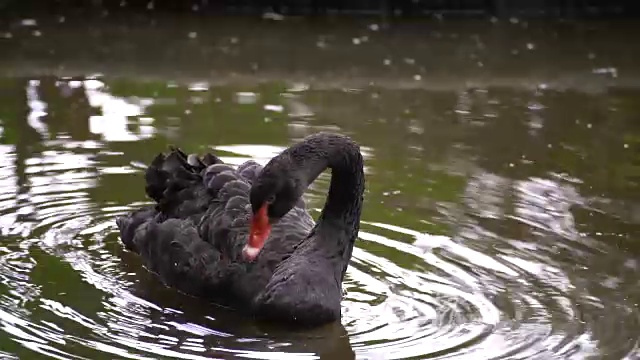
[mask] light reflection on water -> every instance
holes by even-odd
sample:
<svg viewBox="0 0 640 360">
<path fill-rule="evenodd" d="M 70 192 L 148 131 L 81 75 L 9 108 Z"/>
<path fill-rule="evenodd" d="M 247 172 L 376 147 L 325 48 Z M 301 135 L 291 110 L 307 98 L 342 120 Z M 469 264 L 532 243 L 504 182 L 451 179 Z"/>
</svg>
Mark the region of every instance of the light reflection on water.
<svg viewBox="0 0 640 360">
<path fill-rule="evenodd" d="M 566 176 L 511 176 L 487 163 L 489 144 L 456 138 L 462 145 L 437 162 L 427 157 L 452 125 L 470 129 L 489 127 L 498 114 L 479 120 L 477 112 L 485 114 L 492 105 L 510 100 L 502 93 L 500 102 L 490 99 L 494 91 L 459 92 L 447 112 L 460 123 L 435 129 L 423 115 L 402 109 L 398 112 L 412 115 L 405 132 L 397 123 L 370 123 L 366 126 L 323 122 L 335 108 L 357 106 L 367 121 L 380 115 L 341 93 L 333 100 L 331 91 L 321 100 L 336 107 L 311 106 L 315 92 L 280 97 L 281 104 L 264 94 L 247 103 L 233 100 L 237 94 L 207 86 L 170 84 L 174 96 L 118 96 L 110 92 L 109 82 L 97 77 L 85 79 L 27 80 L 9 90 L 21 93 L 27 106 L 26 122 L 3 114 L 3 136 L 19 134 L 0 146 L 0 224 L 4 240 L 0 250 L 0 331 L 13 342 L 4 351 L 30 357 L 25 349 L 58 358 L 170 358 L 193 359 L 240 357 L 266 359 L 297 358 L 342 358 L 383 359 L 425 358 L 492 359 L 604 358 L 614 353 L 629 360 L 638 356 L 637 266 L 631 253 L 593 237 L 599 227 L 628 226 L 630 217 L 611 216 L 602 203 L 638 204 L 582 193 L 591 179 L 576 180 Z M 172 141 L 198 152 L 213 147 L 227 163 L 238 164 L 251 158 L 264 164 L 289 143 L 309 133 L 327 128 L 352 134 L 362 145 L 369 185 L 359 242 L 345 281 L 342 323 L 300 334 L 253 323 L 227 310 L 167 290 L 141 266 L 139 260 L 121 248 L 113 218 L 145 203 L 140 165 Z M 325 173 L 307 194 L 312 210 L 318 212 L 330 177 Z M 208 116 L 228 107 L 247 117 L 218 118 L 205 125 Z M 65 118 L 51 109 L 76 106 L 80 120 Z M 290 116 L 291 109 L 307 108 L 308 117 Z M 599 216 L 601 223 L 585 224 L 584 214 Z M 384 102 L 388 92 L 373 90 L 376 102 Z M 535 111 L 552 108 L 543 95 Z M 193 102 L 184 93 L 200 93 L 202 101 Z M 83 125 L 85 130 L 72 136 L 70 127 Z M 174 133 L 175 116 L 186 108 Z M 351 96 L 373 99 L 366 90 Z M 238 135 L 229 131 L 244 120 Z M 42 93 L 61 96 L 50 102 Z M 452 191 L 445 188 L 452 183 L 461 183 Z M 478 147 L 466 157 L 463 149 Z M 265 123 L 265 113 L 275 118 Z M 546 129 L 544 120 L 536 130 Z M 166 117 L 159 107 L 168 108 Z"/>
</svg>

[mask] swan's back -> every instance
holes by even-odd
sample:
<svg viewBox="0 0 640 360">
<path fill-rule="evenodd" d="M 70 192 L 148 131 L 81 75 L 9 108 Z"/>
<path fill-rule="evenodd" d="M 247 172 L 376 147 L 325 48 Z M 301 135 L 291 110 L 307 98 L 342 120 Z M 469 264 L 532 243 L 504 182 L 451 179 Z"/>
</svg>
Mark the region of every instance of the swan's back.
<svg viewBox="0 0 640 360">
<path fill-rule="evenodd" d="M 145 266 L 160 276 L 164 283 L 194 295 L 251 302 L 266 285 L 278 265 L 292 253 L 297 245 L 305 239 L 314 225 L 302 199 L 288 214 L 275 224 L 258 260 L 254 263 L 243 262 L 241 253 L 248 236 L 251 212 L 249 197 L 250 188 L 262 170 L 262 166 L 253 161 L 247 161 L 236 168 L 224 163 L 212 153 L 200 158 L 194 155 L 188 155 L 178 149 L 172 149 L 168 155 L 160 154 L 152 161 L 145 174 L 145 192 L 157 203 L 133 212 L 127 216 L 117 219 L 122 241 L 128 249 L 140 255 Z"/>
</svg>

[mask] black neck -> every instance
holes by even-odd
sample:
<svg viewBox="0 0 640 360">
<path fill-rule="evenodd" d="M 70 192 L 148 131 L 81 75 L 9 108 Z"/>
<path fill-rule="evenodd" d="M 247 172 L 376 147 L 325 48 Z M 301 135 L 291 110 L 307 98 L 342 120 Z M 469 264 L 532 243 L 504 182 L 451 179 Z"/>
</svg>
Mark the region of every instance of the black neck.
<svg viewBox="0 0 640 360">
<path fill-rule="evenodd" d="M 337 257 L 342 260 L 339 265 L 340 277 L 341 281 L 348 264 L 359 228 L 365 183 L 363 167 L 363 159 L 357 144 L 345 136 L 326 133 L 320 133 L 310 136 L 293 148 L 290 154 L 291 160 L 304 170 L 300 185 L 305 189 L 327 168 L 331 169 L 332 176 L 328 193 L 324 207 L 307 244 L 304 248 L 314 251 L 320 251 L 331 257 Z"/>
<path fill-rule="evenodd" d="M 365 181 L 364 178 L 362 156 L 357 148 L 351 148 L 347 147 L 336 151 L 329 159 L 328 166 L 331 170 L 331 179 L 328 193 L 324 207 L 318 219 L 318 224 L 315 230 L 321 233 L 325 229 L 331 229 L 332 231 L 341 230 L 349 237 L 349 242 L 353 243 L 358 232 L 362 206 Z"/>
</svg>

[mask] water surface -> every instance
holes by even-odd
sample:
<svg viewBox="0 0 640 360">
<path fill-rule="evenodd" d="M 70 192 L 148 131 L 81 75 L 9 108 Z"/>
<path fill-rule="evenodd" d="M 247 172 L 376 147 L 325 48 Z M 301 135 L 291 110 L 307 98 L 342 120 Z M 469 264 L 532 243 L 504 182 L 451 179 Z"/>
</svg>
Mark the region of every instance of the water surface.
<svg viewBox="0 0 640 360">
<path fill-rule="evenodd" d="M 384 26 L 373 21 L 327 23 L 224 21 L 215 24 L 196 19 L 120 18 L 118 23 L 105 16 L 87 21 L 53 17 L 3 21 L 0 84 L 0 350 L 5 358 L 112 359 L 299 358 L 368 359 L 640 359 L 639 273 L 640 237 L 640 92 L 636 82 L 638 45 L 622 41 L 636 30 L 631 24 L 574 23 L 524 24 L 516 19 L 509 22 L 446 22 Z M 343 321 L 304 333 L 256 323 L 234 312 L 169 290 L 141 266 L 140 260 L 120 246 L 114 218 L 149 201 L 143 194 L 143 165 L 171 143 L 201 153 L 212 148 L 226 161 L 237 164 L 249 159 L 265 162 L 294 141 L 321 129 L 347 133 L 362 145 L 368 182 L 361 230 L 344 286 Z M 320 212 L 330 176 L 324 173 L 306 195 L 315 216 Z"/>
</svg>

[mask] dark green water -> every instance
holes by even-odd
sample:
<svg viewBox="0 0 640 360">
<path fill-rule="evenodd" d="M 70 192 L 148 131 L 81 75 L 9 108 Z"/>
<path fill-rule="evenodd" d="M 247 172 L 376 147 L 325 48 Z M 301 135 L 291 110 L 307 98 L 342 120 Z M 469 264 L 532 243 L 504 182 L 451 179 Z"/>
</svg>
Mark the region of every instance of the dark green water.
<svg viewBox="0 0 640 360">
<path fill-rule="evenodd" d="M 430 21 L 385 27 L 375 21 L 305 22 L 294 19 L 276 22 L 195 18 L 179 19 L 109 16 L 86 19 L 52 16 L 43 18 L 2 20 L 0 30 L 0 348 L 3 358 L 113 359 L 298 358 L 350 359 L 640 359 L 640 86 L 640 45 L 632 40 L 639 29 L 632 23 L 559 23 Z M 239 163 L 250 158 L 265 162 L 284 147 L 310 133 L 325 129 L 349 134 L 363 146 L 368 184 L 360 236 L 346 280 L 342 322 L 304 333 L 250 322 L 237 314 L 166 289 L 119 242 L 113 218 L 145 202 L 142 165 L 172 143 L 194 152 L 214 147 L 228 162 Z M 329 180 L 325 173 L 306 194 L 317 215 Z"/>
</svg>

